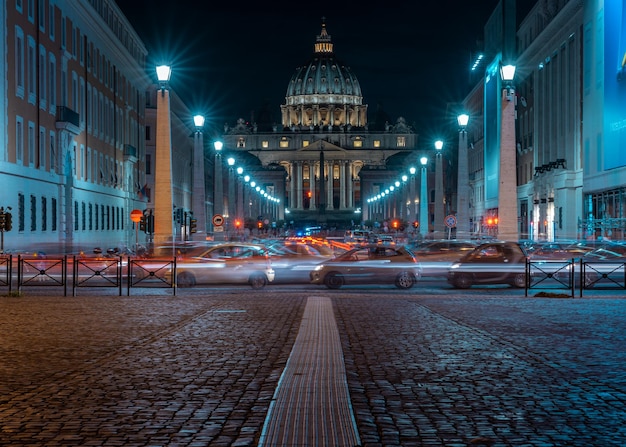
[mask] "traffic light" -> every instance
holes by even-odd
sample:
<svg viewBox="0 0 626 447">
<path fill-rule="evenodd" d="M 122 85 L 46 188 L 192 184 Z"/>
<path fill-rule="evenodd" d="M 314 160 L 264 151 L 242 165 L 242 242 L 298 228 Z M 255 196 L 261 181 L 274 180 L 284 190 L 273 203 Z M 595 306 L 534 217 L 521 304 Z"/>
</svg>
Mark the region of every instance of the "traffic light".
<svg viewBox="0 0 626 447">
<path fill-rule="evenodd" d="M 5 231 L 11 231 L 12 227 L 12 214 L 9 212 L 5 212 L 7 213 L 4 213 L 5 218 L 4 227 Z"/>
<path fill-rule="evenodd" d="M 6 217 L 5 218 L 6 214 L 3 212 L 5 211 L 0 211 L 0 230 L 4 230 L 5 229 Z"/>
<path fill-rule="evenodd" d="M 241 221 L 239 220 L 235 220 L 235 226 L 236 230 L 239 230 L 241 227 Z"/>
<path fill-rule="evenodd" d="M 419 226 L 419 222 L 418 221 L 414 221 L 413 223 L 413 227 L 416 228 L 420 227 Z"/>
<path fill-rule="evenodd" d="M 190 219 L 190 233 L 196 233 L 197 231 L 197 219 L 192 219 L 194 218 Z"/>
<path fill-rule="evenodd" d="M 258 221 L 257 224 L 258 229 L 262 229 L 263 228 L 263 224 L 262 221 Z"/>
<path fill-rule="evenodd" d="M 139 229 L 144 232 L 146 232 L 146 216 L 145 214 L 141 216 L 139 224 Z"/>
<path fill-rule="evenodd" d="M 398 221 L 396 220 L 395 219 L 392 223 L 392 226 L 394 230 L 397 230 L 399 225 Z"/>
</svg>

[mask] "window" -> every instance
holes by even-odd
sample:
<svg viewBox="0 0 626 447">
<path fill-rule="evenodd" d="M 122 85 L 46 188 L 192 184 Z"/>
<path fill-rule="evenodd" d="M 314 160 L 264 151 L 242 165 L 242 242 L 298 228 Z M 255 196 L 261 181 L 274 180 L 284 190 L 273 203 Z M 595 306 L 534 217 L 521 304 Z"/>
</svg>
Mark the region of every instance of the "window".
<svg viewBox="0 0 626 447">
<path fill-rule="evenodd" d="M 18 230 L 19 232 L 23 232 L 25 227 L 24 214 L 25 199 L 24 194 L 20 193 L 18 193 Z"/>
<path fill-rule="evenodd" d="M 36 231 L 37 228 L 36 223 L 37 219 L 36 206 L 36 198 L 33 194 L 30 197 L 30 215 L 31 219 L 30 228 L 31 231 Z"/>
<path fill-rule="evenodd" d="M 49 55 L 49 75 L 48 73 L 49 86 L 48 93 L 49 109 L 51 113 L 56 113 L 56 66 L 56 61 L 54 56 L 51 52 Z"/>
<path fill-rule="evenodd" d="M 88 230 L 91 231 L 93 230 L 93 205 L 90 203 L 88 206 Z"/>
<path fill-rule="evenodd" d="M 39 16 L 38 20 L 39 24 L 39 28 L 41 31 L 45 31 L 45 14 L 46 10 L 45 5 L 45 0 L 38 0 L 38 8 Z"/>
<path fill-rule="evenodd" d="M 51 40 L 54 41 L 55 37 L 55 24 L 54 9 L 54 5 L 50 3 L 49 8 L 49 35 Z"/>
<path fill-rule="evenodd" d="M 23 137 L 24 139 L 23 130 L 23 123 L 22 118 L 16 116 L 16 161 L 19 162 L 23 161 L 24 151 L 24 146 Z"/>
<path fill-rule="evenodd" d="M 43 231 L 47 231 L 47 198 L 42 196 L 41 201 L 41 230 Z"/>
<path fill-rule="evenodd" d="M 66 23 L 66 17 L 63 16 L 61 22 L 61 48 L 64 49 L 66 48 L 67 39 L 66 28 L 67 24 Z"/>
<path fill-rule="evenodd" d="M 150 175 L 152 174 L 151 169 L 151 154 L 146 154 L 145 157 L 145 171 L 146 175 Z"/>
<path fill-rule="evenodd" d="M 287 139 L 283 137 L 280 142 L 279 145 L 280 148 L 288 148 L 289 146 L 289 141 Z"/>
<path fill-rule="evenodd" d="M 238 148 L 245 148 L 245 139 L 242 137 L 241 136 L 238 140 L 237 145 Z"/>
<path fill-rule="evenodd" d="M 358 137 L 353 141 L 353 147 L 357 148 L 361 148 L 363 144 L 362 138 Z"/>
<path fill-rule="evenodd" d="M 382 145 L 381 144 L 380 140 L 374 140 L 373 144 L 374 148 L 378 148 Z"/>
<path fill-rule="evenodd" d="M 36 0 L 27 0 L 28 4 L 28 8 L 27 12 L 28 16 L 28 20 L 32 23 L 34 23 L 34 11 L 35 7 L 34 2 Z"/>
<path fill-rule="evenodd" d="M 24 36 L 22 30 L 16 26 L 15 57 L 16 83 L 16 92 L 17 96 L 23 98 L 24 96 Z"/>
<path fill-rule="evenodd" d="M 406 147 L 406 138 L 403 136 L 398 136 L 397 139 L 397 144 L 396 142 L 397 147 Z"/>
<path fill-rule="evenodd" d="M 29 122 L 28 127 L 28 162 L 29 166 L 33 166 L 35 157 L 35 131 L 33 122 Z"/>
<path fill-rule="evenodd" d="M 45 138 L 46 131 L 45 127 L 40 126 L 39 133 L 39 144 L 38 157 L 36 167 L 45 169 L 46 165 L 46 155 L 45 151 L 46 141 L 46 136 Z"/>
<path fill-rule="evenodd" d="M 73 214 L 74 214 L 73 218 L 74 222 L 74 231 L 78 231 L 79 230 L 79 226 L 78 215 L 79 214 L 78 203 L 77 201 L 74 201 L 74 210 Z"/>
<path fill-rule="evenodd" d="M 84 232 L 86 228 L 86 205 L 83 201 L 81 204 L 81 228 Z"/>
<path fill-rule="evenodd" d="M 269 141 L 265 140 L 263 141 L 262 142 L 262 148 L 268 148 L 269 146 Z"/>
<path fill-rule="evenodd" d="M 21 13 L 23 12 L 23 4 L 22 0 L 16 0 L 16 10 Z"/>
<path fill-rule="evenodd" d="M 308 140 L 304 140 L 302 144 L 302 147 L 306 147 L 309 146 L 310 142 Z"/>
<path fill-rule="evenodd" d="M 146 125 L 145 130 L 145 138 L 147 141 L 151 140 L 151 127 L 148 125 Z"/>
<path fill-rule="evenodd" d="M 44 46 L 40 46 L 39 50 L 40 54 L 39 59 L 41 70 L 39 70 L 39 85 L 40 89 L 39 93 L 40 101 L 40 107 L 45 108 L 46 106 L 46 85 L 47 87 L 46 80 L 46 69 L 45 71 L 46 63 L 46 52 Z"/>
<path fill-rule="evenodd" d="M 56 168 L 56 162 L 55 141 L 55 136 L 54 132 L 50 132 L 50 169 L 53 173 Z"/>
<path fill-rule="evenodd" d="M 56 231 L 57 229 L 57 202 L 56 198 L 52 198 L 51 201 L 51 227 L 52 231 Z"/>
<path fill-rule="evenodd" d="M 27 67 L 28 87 L 27 85 L 28 93 L 28 101 L 34 104 L 36 96 L 36 57 L 35 42 L 33 38 L 29 36 L 28 40 Z"/>
</svg>

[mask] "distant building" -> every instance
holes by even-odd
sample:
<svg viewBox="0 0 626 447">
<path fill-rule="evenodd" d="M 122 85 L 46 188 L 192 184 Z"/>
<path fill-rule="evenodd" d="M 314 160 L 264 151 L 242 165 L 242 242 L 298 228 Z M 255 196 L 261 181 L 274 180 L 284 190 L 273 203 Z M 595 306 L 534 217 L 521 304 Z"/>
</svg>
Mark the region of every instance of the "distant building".
<svg viewBox="0 0 626 447">
<path fill-rule="evenodd" d="M 259 121 L 248 122 L 241 118 L 236 124 L 225 126 L 223 138 L 225 151 L 229 153 L 251 173 L 263 190 L 280 199 L 279 203 L 267 203 L 252 194 L 250 199 L 240 198 L 245 201 L 244 218 L 266 220 L 282 227 L 303 227 L 310 224 L 321 224 L 328 227 L 347 228 L 360 224 L 375 225 L 393 217 L 400 217 L 407 221 L 414 221 L 417 217 L 416 199 L 420 192 L 408 185 L 415 177 L 404 182 L 398 187 L 393 186 L 408 169 L 409 164 L 416 165 L 418 136 L 402 117 L 393 122 L 381 121 L 386 115 L 378 110 L 375 122 L 368 122 L 368 106 L 355 73 L 336 57 L 331 38 L 324 22 L 315 42 L 313 55 L 308 62 L 297 68 L 287 85 L 285 103 L 280 106 L 280 122 L 272 122 L 267 111 L 258 115 Z M 390 185 L 395 192 L 387 195 L 387 200 L 369 200 L 384 194 Z M 238 208 L 232 205 L 228 213 Z"/>
</svg>

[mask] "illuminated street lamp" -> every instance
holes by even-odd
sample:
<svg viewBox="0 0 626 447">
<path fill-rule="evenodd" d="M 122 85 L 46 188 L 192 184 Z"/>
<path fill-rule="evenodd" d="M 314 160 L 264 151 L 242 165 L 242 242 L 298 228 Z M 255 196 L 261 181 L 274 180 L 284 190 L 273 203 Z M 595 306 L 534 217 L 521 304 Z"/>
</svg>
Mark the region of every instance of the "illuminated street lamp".
<svg viewBox="0 0 626 447">
<path fill-rule="evenodd" d="M 207 231 L 206 192 L 205 183 L 203 130 L 205 119 L 203 115 L 195 115 L 193 118 L 196 129 L 194 136 L 193 161 L 194 159 L 193 174 L 193 186 L 192 205 L 193 215 L 196 220 L 197 232 L 192 234 L 193 240 L 205 240 Z"/>
<path fill-rule="evenodd" d="M 157 77 L 161 88 L 157 94 L 157 113 L 155 159 L 155 188 L 154 211 L 154 242 L 159 243 L 174 239 L 173 228 L 173 201 L 172 178 L 172 156 L 171 133 L 170 98 L 167 86 L 171 73 L 171 67 L 164 65 L 156 67 Z"/>
<path fill-rule="evenodd" d="M 469 178 L 468 155 L 468 147 L 466 127 L 469 121 L 469 114 L 463 113 L 457 116 L 457 121 L 459 128 L 458 155 L 457 190 L 456 223 L 456 239 L 466 239 L 470 237 L 469 216 Z"/>
<path fill-rule="evenodd" d="M 235 202 L 235 179 L 234 172 L 235 158 L 230 156 L 227 160 L 228 170 L 228 209 L 226 213 L 227 217 L 227 222 L 229 231 L 232 231 L 234 224 L 236 211 Z"/>
<path fill-rule="evenodd" d="M 420 232 L 425 238 L 428 234 L 429 225 L 428 206 L 427 174 L 427 168 L 428 158 L 424 156 L 420 158 L 421 167 L 421 177 L 420 200 L 420 211 L 419 216 L 420 228 Z"/>
<path fill-rule="evenodd" d="M 409 167 L 409 172 L 411 176 L 410 180 L 409 203 L 408 205 L 409 209 L 409 214 L 411 219 L 416 222 L 418 214 L 417 203 L 418 203 L 417 196 L 416 174 L 417 170 L 414 166 Z"/>
<path fill-rule="evenodd" d="M 214 188 L 213 199 L 214 213 L 213 220 L 217 216 L 223 216 L 224 204 L 223 184 L 222 175 L 222 164 L 221 151 L 223 147 L 223 143 L 220 141 L 215 141 L 214 144 L 215 155 L 214 162 Z M 214 240 L 224 240 L 224 229 L 223 225 L 217 225 L 213 224 Z"/>
<path fill-rule="evenodd" d="M 500 154 L 498 200 L 498 240 L 518 241 L 519 235 L 517 200 L 517 179 L 515 129 L 515 119 L 516 95 L 512 84 L 515 72 L 515 65 L 505 65 L 500 68 L 503 85 L 501 103 Z"/>
<path fill-rule="evenodd" d="M 434 231 L 436 236 L 440 236 L 444 232 L 445 228 L 444 218 L 443 183 L 442 160 L 442 155 L 443 141 L 437 140 L 435 143 L 436 154 L 435 158 L 436 162 L 435 189 L 434 218 Z"/>
</svg>

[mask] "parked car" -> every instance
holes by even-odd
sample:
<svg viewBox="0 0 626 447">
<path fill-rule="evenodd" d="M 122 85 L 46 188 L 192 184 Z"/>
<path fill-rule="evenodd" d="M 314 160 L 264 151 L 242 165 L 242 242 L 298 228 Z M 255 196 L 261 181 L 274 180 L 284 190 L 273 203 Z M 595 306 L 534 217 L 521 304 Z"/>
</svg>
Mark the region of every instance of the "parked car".
<svg viewBox="0 0 626 447">
<path fill-rule="evenodd" d="M 527 255 L 521 245 L 515 242 L 490 242 L 481 244 L 452 264 L 449 269 L 447 281 L 456 288 L 468 288 L 477 284 L 508 284 L 512 286 L 522 288 L 526 286 L 526 263 Z"/>
<path fill-rule="evenodd" d="M 352 249 L 334 258 L 328 260 L 315 267 L 310 274 L 310 279 L 313 284 L 322 284 L 331 289 L 337 289 L 345 285 L 392 284 L 401 289 L 408 289 L 414 286 L 421 276 L 421 267 L 417 258 L 408 248 L 400 246 L 384 246 L 375 244 Z"/>
<path fill-rule="evenodd" d="M 181 288 L 194 286 L 198 284 L 248 284 L 255 289 L 260 289 L 274 280 L 275 274 L 271 264 L 271 260 L 268 250 L 264 245 L 244 243 L 223 243 L 211 247 L 196 256 L 182 258 L 176 262 L 176 285 Z M 174 269 L 170 267 L 165 276 L 170 279 Z"/>
</svg>

